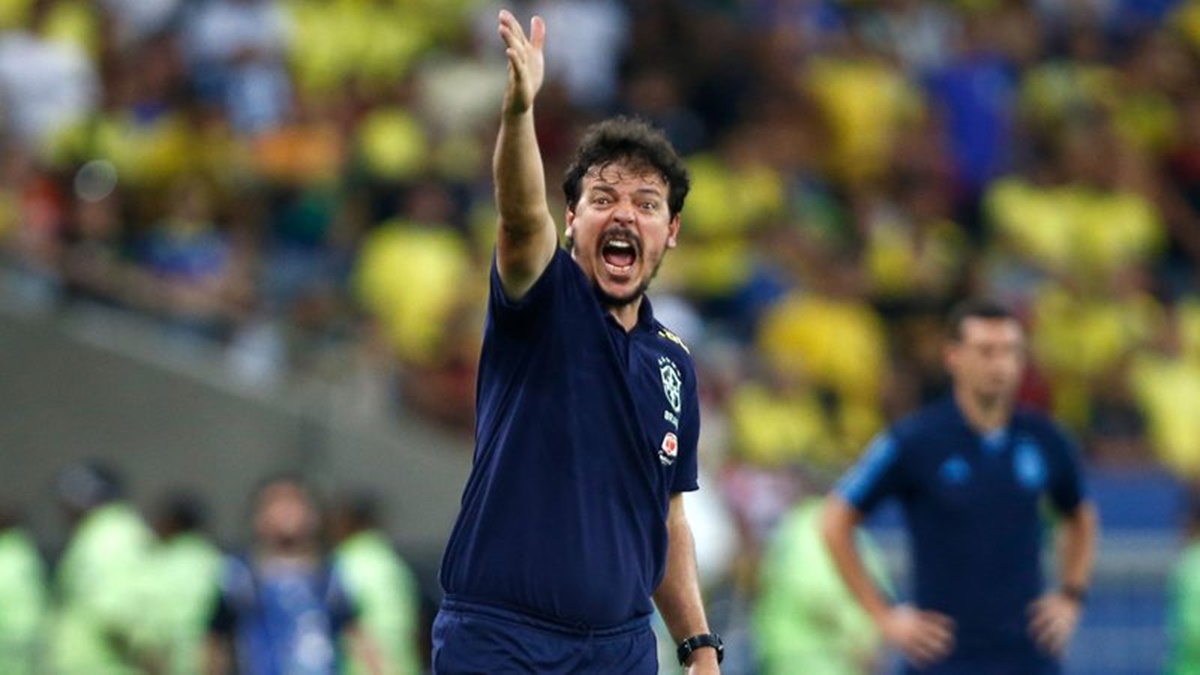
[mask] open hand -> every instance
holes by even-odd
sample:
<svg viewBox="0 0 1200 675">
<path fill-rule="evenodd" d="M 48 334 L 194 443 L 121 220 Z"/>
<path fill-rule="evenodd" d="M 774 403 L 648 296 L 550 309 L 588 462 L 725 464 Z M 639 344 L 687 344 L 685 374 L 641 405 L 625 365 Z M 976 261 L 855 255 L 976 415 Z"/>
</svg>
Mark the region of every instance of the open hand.
<svg viewBox="0 0 1200 675">
<path fill-rule="evenodd" d="M 505 111 L 510 114 L 519 115 L 529 110 L 544 80 L 544 59 L 543 48 L 546 30 L 544 21 L 536 15 L 531 19 L 529 36 L 527 37 L 519 22 L 511 12 L 503 9 L 499 15 L 499 33 L 505 43 L 508 62 L 508 84 L 505 96 Z"/>
<path fill-rule="evenodd" d="M 916 666 L 921 667 L 937 662 L 947 656 L 953 648 L 954 640 L 954 622 L 950 617 L 937 612 L 920 610 L 909 605 L 899 605 L 892 608 L 880 626 L 884 638 L 903 652 L 907 660 Z"/>
<path fill-rule="evenodd" d="M 1061 656 L 1074 633 L 1080 618 L 1081 609 L 1077 601 L 1060 593 L 1054 592 L 1043 595 L 1029 606 L 1030 621 L 1029 630 L 1039 647 L 1049 654 L 1056 656 Z"/>
</svg>

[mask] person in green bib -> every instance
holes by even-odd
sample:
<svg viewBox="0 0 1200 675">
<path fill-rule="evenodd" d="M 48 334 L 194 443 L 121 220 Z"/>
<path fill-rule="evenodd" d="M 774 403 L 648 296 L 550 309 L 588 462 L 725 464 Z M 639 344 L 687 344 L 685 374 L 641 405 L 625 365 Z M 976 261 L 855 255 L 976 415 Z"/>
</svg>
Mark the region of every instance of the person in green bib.
<svg viewBox="0 0 1200 675">
<path fill-rule="evenodd" d="M 0 504 L 0 672 L 9 675 L 32 675 L 35 671 L 38 640 L 43 623 L 46 601 L 44 564 L 39 551 L 31 537 L 19 526 L 15 511 Z"/>
<path fill-rule="evenodd" d="M 1166 675 L 1200 675 L 1200 503 L 1194 503 L 1189 506 L 1184 530 L 1185 538 L 1182 550 L 1172 567 L 1168 589 L 1168 608 L 1167 631 L 1170 643 L 1170 654 L 1165 671 Z"/>
<path fill-rule="evenodd" d="M 100 462 L 84 462 L 67 467 L 59 475 L 54 487 L 72 525 L 71 533 L 53 580 L 57 603 L 49 649 L 50 672 L 60 675 L 127 675 L 144 672 L 134 641 L 144 614 L 141 576 L 144 572 L 152 539 L 151 532 L 136 509 L 125 499 L 122 482 L 114 469 Z"/>
<path fill-rule="evenodd" d="M 386 675 L 416 675 L 423 671 L 419 642 L 420 593 L 416 577 L 379 526 L 377 501 L 373 495 L 362 493 L 344 495 L 336 501 L 330 515 L 330 535 L 334 543 L 333 560 L 351 598 L 359 608 L 359 618 L 361 629 L 373 639 Z M 344 669 L 345 675 L 362 675 L 369 671 L 358 657 L 347 659 Z"/>
<path fill-rule="evenodd" d="M 820 526 L 823 497 L 810 496 L 799 501 L 782 520 L 769 543 L 760 568 L 759 589 L 752 616 L 762 675 L 784 675 L 801 672 L 807 675 L 863 675 L 876 671 L 882 660 L 882 638 L 867 614 L 857 603 L 838 574 L 821 536 Z M 866 563 L 876 584 L 882 588 L 890 588 L 882 557 L 864 531 L 859 533 Z"/>
<path fill-rule="evenodd" d="M 157 539 L 151 551 L 145 581 L 147 622 L 140 642 L 152 656 L 155 673 L 163 675 L 197 675 L 203 671 L 204 647 L 208 630 L 208 619 L 216 602 L 223 565 L 223 553 L 205 532 L 206 508 L 200 497 L 187 491 L 176 490 L 167 493 L 160 499 L 153 518 Z"/>
</svg>

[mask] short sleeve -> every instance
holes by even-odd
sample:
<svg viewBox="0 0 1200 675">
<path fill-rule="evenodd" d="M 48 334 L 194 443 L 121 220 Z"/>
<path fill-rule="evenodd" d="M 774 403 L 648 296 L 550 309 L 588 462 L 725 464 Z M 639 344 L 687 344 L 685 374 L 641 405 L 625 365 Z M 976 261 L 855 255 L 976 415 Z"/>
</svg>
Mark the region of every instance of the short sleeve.
<svg viewBox="0 0 1200 675">
<path fill-rule="evenodd" d="M 577 267 L 566 251 L 558 247 L 545 269 L 526 294 L 517 300 L 510 299 L 505 293 L 499 274 L 497 259 L 493 256 L 490 274 L 489 289 L 488 312 L 491 319 L 497 326 L 514 327 L 536 325 L 537 317 L 545 314 L 545 309 L 553 304 L 557 293 L 563 292 L 563 277 L 571 272 L 573 267 Z"/>
<path fill-rule="evenodd" d="M 1048 487 L 1050 500 L 1057 511 L 1066 514 L 1073 513 L 1086 496 L 1080 450 L 1076 442 L 1064 431 L 1055 425 L 1047 424 L 1047 442 L 1050 452 L 1051 473 Z"/>
<path fill-rule="evenodd" d="M 888 497 L 897 493 L 902 485 L 902 474 L 900 444 L 892 432 L 885 432 L 875 437 L 868 445 L 861 459 L 844 475 L 835 488 L 836 492 L 862 513 L 869 513 Z"/>
</svg>

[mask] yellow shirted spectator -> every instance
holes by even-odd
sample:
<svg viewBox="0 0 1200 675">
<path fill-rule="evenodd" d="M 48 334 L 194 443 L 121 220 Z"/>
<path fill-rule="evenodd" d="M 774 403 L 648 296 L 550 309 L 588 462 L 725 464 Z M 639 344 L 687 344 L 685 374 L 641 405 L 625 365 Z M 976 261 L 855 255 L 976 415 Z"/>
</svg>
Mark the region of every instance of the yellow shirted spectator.
<svg viewBox="0 0 1200 675">
<path fill-rule="evenodd" d="M 1037 185 L 1022 177 L 1010 176 L 995 181 L 984 196 L 985 213 L 997 236 L 1012 252 L 1054 269 L 1060 269 L 1071 256 L 1073 231 L 1062 193 L 1053 187 Z"/>
<path fill-rule="evenodd" d="M 1150 339 L 1163 319 L 1163 311 L 1156 299 L 1143 292 L 1129 291 L 1079 292 L 1057 285 L 1048 285 L 1034 300 L 1032 320 L 1035 326 L 1033 348 L 1036 359 L 1048 372 L 1054 388 L 1053 394 L 1055 413 L 1069 425 L 1081 429 L 1088 418 L 1092 388 L 1101 377 L 1114 369 Z"/>
<path fill-rule="evenodd" d="M 802 369 L 816 386 L 829 388 L 838 395 L 842 405 L 853 407 L 864 406 L 866 410 L 875 410 L 880 400 L 883 372 L 887 370 L 887 343 L 883 322 L 869 305 L 857 300 L 836 298 L 815 294 L 793 292 L 767 310 L 758 329 L 758 348 L 769 368 L 792 372 Z"/>
<path fill-rule="evenodd" d="M 1104 278 L 1127 265 L 1145 262 L 1161 251 L 1166 243 L 1166 234 L 1160 213 L 1155 205 L 1141 195 L 1127 191 L 1101 191 L 1078 188 L 1071 191 L 1070 201 L 1077 268 L 1080 273 L 1089 273 L 1097 278 Z"/>
<path fill-rule="evenodd" d="M 999 236 L 1013 252 L 1029 258 L 1050 269 L 1086 278 L 1105 279 L 1127 265 L 1146 261 L 1161 250 L 1167 239 L 1160 212 L 1149 200 L 1131 191 L 1106 191 L 1084 186 L 1037 186 L 1021 178 L 1010 177 L 995 182 L 985 197 L 985 206 L 988 217 Z"/>
<path fill-rule="evenodd" d="M 466 13 L 478 0 L 397 0 L 390 2 L 371 0 L 288 0 L 286 5 L 296 36 L 290 57 L 300 88 L 311 93 L 329 92 L 352 80 L 369 91 L 380 92 L 390 89 L 407 76 L 421 55 L 445 41 L 454 31 L 464 30 Z"/>
<path fill-rule="evenodd" d="M 751 380 L 739 386 L 732 396 L 729 412 L 732 450 L 744 461 L 763 468 L 778 468 L 800 461 L 820 462 L 827 461 L 833 445 L 824 411 L 814 392 L 808 387 L 773 386 L 769 383 Z"/>
<path fill-rule="evenodd" d="M 866 236 L 865 260 L 875 295 L 885 298 L 897 298 L 923 296 L 942 296 L 950 292 L 964 261 L 968 243 L 966 235 L 956 223 L 948 220 L 940 220 L 917 224 L 898 219 L 888 219 L 874 222 Z"/>
<path fill-rule="evenodd" d="M 356 295 L 365 308 L 378 319 L 397 354 L 403 361 L 425 365 L 435 358 L 450 315 L 457 306 L 472 269 L 468 245 L 458 233 L 448 226 L 416 223 L 396 219 L 381 225 L 366 236 L 354 274 Z"/>
<path fill-rule="evenodd" d="M 749 236 L 757 226 L 782 213 L 785 207 L 785 188 L 782 176 L 765 164 L 738 166 L 715 154 L 705 154 L 688 159 L 693 186 L 689 194 L 689 210 L 684 220 L 689 246 L 674 250 L 672 268 L 664 273 L 664 285 L 685 288 L 688 292 L 704 297 L 724 297 L 739 289 L 753 274 L 754 253 Z"/>
<path fill-rule="evenodd" d="M 846 180 L 857 182 L 878 176 L 886 169 L 896 139 L 906 125 L 918 118 L 923 108 L 923 102 L 918 91 L 907 83 L 904 77 L 882 59 L 865 58 L 849 59 L 821 57 L 813 59 L 805 75 L 805 80 L 825 118 L 832 135 L 830 166 L 834 173 Z"/>
<path fill-rule="evenodd" d="M 42 36 L 53 41 L 61 41 L 77 46 L 87 54 L 95 56 L 99 45 L 101 27 L 96 4 L 88 0 L 60 0 L 48 5 L 38 33 Z M 13 30 L 23 28 L 29 28 L 33 19 L 33 8 L 34 0 L 0 0 L 0 30 Z"/>
<path fill-rule="evenodd" d="M 429 143 L 426 130 L 417 118 L 402 108 L 378 108 L 365 117 L 360 125 L 356 142 L 357 150 L 370 174 L 376 177 L 392 180 L 400 180 L 414 178 L 426 168 L 429 160 Z"/>
<path fill-rule="evenodd" d="M 238 143 L 226 126 L 216 125 L 201 129 L 180 114 L 165 114 L 151 121 L 135 121 L 129 113 L 120 112 L 96 117 L 66 129 L 52 140 L 50 151 L 51 162 L 59 166 L 86 159 L 105 159 L 113 163 L 123 184 L 134 186 L 161 186 L 169 184 L 182 175 L 202 175 L 223 180 L 236 176 L 248 165 L 248 148 Z"/>
<path fill-rule="evenodd" d="M 164 117 L 151 123 L 132 125 L 126 115 L 109 113 L 97 115 L 65 128 L 50 139 L 47 152 L 50 161 L 57 166 L 66 166 L 87 158 L 105 159 L 113 163 L 122 181 L 139 185 L 151 171 L 144 156 L 153 151 L 162 152 L 163 148 L 171 146 L 170 135 L 167 131 L 171 125 L 170 118 Z"/>
<path fill-rule="evenodd" d="M 0 0 L 0 30 L 8 31 L 17 29 L 26 25 L 28 8 L 31 0 Z"/>
<path fill-rule="evenodd" d="M 340 86 L 348 69 L 348 64 L 353 65 L 353 48 L 348 46 L 355 35 L 355 25 L 352 12 L 341 2 L 316 2 L 312 0 L 291 0 L 285 4 L 294 37 L 288 57 L 299 89 L 309 95 L 328 93 Z"/>
<path fill-rule="evenodd" d="M 1130 384 L 1139 407 L 1146 416 L 1150 440 L 1160 460 L 1180 474 L 1193 479 L 1200 478 L 1200 446 L 1195 442 L 1200 436 L 1200 359 L 1190 358 L 1183 350 L 1188 323 L 1195 318 L 1187 316 L 1195 309 L 1190 307 L 1177 314 L 1159 337 L 1156 350 L 1140 353 L 1130 366 Z"/>
</svg>

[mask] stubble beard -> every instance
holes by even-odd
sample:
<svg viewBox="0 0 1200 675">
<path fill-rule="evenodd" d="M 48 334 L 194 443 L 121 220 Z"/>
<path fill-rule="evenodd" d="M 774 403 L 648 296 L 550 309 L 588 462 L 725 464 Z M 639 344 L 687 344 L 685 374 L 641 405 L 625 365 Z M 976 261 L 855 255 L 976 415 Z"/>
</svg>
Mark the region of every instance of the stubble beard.
<svg viewBox="0 0 1200 675">
<path fill-rule="evenodd" d="M 632 293 L 622 296 L 616 296 L 604 291 L 597 280 L 593 282 L 594 291 L 598 299 L 605 308 L 610 309 L 618 309 L 626 307 L 641 299 L 645 294 L 650 284 L 650 280 L 646 279 Z"/>
<path fill-rule="evenodd" d="M 595 295 L 605 309 L 618 309 L 626 307 L 640 300 L 645 295 L 653 280 L 657 275 L 664 259 L 665 255 L 659 257 L 651 272 L 631 293 L 619 296 L 608 293 L 601 286 L 598 273 L 594 274 L 591 281 Z M 573 237 L 566 237 L 567 251 L 574 257 L 576 253 L 575 243 Z"/>
<path fill-rule="evenodd" d="M 994 410 L 1004 408 L 1011 409 L 1015 404 L 1015 400 L 1017 396 L 1017 392 L 1015 387 L 1005 387 L 991 390 L 982 390 L 976 389 L 973 393 L 973 397 L 977 405 L 983 410 Z"/>
</svg>

